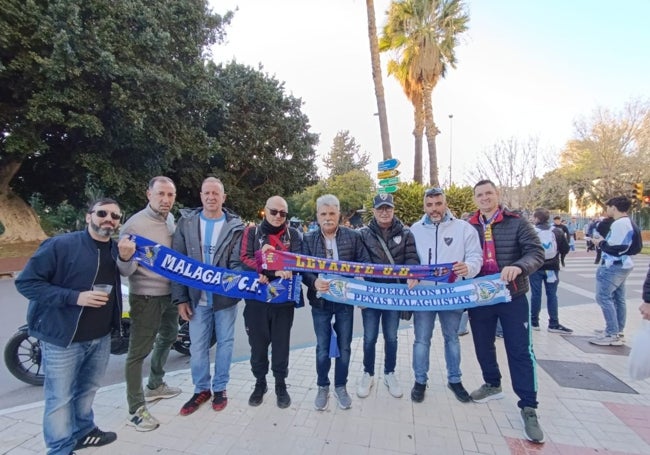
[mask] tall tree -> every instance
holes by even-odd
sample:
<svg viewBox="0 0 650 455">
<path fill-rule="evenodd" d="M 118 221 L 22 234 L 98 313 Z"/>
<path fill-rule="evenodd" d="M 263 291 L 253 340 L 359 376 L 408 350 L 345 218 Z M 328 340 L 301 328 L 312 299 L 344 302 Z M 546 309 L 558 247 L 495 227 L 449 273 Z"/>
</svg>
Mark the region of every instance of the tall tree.
<svg viewBox="0 0 650 455">
<path fill-rule="evenodd" d="M 470 171 L 469 176 L 473 182 L 487 178 L 492 180 L 500 188 L 502 203 L 512 209 L 532 209 L 536 199 L 530 183 L 540 176 L 540 161 L 542 156 L 550 153 L 540 147 L 539 138 L 531 137 L 525 140 L 521 140 L 513 137 L 506 140 L 500 140 L 484 151 L 476 166 Z"/>
<path fill-rule="evenodd" d="M 397 77 L 407 78 L 409 90 L 420 88 L 424 113 L 425 127 L 429 156 L 429 182 L 433 185 L 439 185 L 436 144 L 435 139 L 439 132 L 434 120 L 432 101 L 432 93 L 441 77 L 445 77 L 448 66 L 455 69 L 456 63 L 455 47 L 459 44 L 460 35 L 467 30 L 469 19 L 463 0 L 396 0 L 391 4 L 381 39 L 381 50 L 392 51 L 398 56 L 393 60 L 404 69 L 392 73 Z M 421 169 L 422 163 L 415 161 L 414 166 L 414 177 L 422 175 Z"/>
<path fill-rule="evenodd" d="M 560 156 L 561 172 L 569 184 L 583 207 L 593 202 L 603 207 L 606 200 L 613 196 L 629 193 L 634 182 L 650 183 L 650 101 L 635 100 L 627 103 L 621 111 L 617 112 L 601 107 L 596 108 L 590 117 L 580 119 L 575 122 L 575 138 L 568 142 Z"/>
<path fill-rule="evenodd" d="M 380 125 L 380 129 L 383 159 L 386 160 L 392 158 L 385 99 L 378 43 L 375 13 L 374 4 L 374 0 L 366 0 L 368 24 L 368 32 L 370 48 L 372 73 Z"/>
<path fill-rule="evenodd" d="M 180 184 L 179 197 L 197 198 L 196 190 L 207 172 L 218 176 L 224 183 L 228 197 L 226 204 L 246 219 L 254 219 L 267 198 L 274 195 L 288 196 L 316 182 L 315 146 L 318 142 L 318 136 L 310 132 L 309 120 L 301 110 L 302 100 L 286 93 L 283 83 L 264 73 L 263 70 L 232 62 L 227 64 L 209 65 L 211 83 L 215 92 L 219 94 L 220 102 L 207 116 L 206 130 L 211 143 L 209 160 L 179 163 L 177 170 Z"/>
<path fill-rule="evenodd" d="M 353 170 L 360 170 L 368 172 L 366 168 L 370 160 L 368 153 L 360 151 L 361 147 L 356 142 L 355 138 L 350 135 L 348 130 L 343 131 L 339 131 L 335 137 L 332 146 L 328 155 L 323 158 L 325 167 L 330 171 L 330 177 L 347 173 Z"/>
<path fill-rule="evenodd" d="M 35 192 L 41 193 L 46 203 L 53 205 L 66 199 L 78 207 L 83 203 L 84 187 L 97 184 L 125 204 L 134 204 L 142 192 L 132 190 L 141 187 L 151 175 L 165 171 L 182 157 L 207 156 L 209 145 L 203 129 L 206 109 L 216 101 L 209 96 L 203 59 L 205 47 L 223 39 L 223 27 L 230 21 L 231 13 L 222 16 L 212 13 L 204 0 L 181 2 L 131 0 L 127 2 L 107 2 L 103 0 L 54 0 L 46 2 L 4 0 L 0 20 L 0 194 L 0 217 L 10 233 L 18 231 L 7 224 L 29 212 L 22 201 Z"/>
</svg>

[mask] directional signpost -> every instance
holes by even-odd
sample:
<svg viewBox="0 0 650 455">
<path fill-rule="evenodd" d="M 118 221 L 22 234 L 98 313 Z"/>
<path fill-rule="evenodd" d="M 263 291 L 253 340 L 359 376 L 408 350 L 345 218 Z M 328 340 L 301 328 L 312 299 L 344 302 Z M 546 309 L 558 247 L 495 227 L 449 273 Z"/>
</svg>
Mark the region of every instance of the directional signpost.
<svg viewBox="0 0 650 455">
<path fill-rule="evenodd" d="M 388 160 L 383 161 L 378 164 L 378 171 L 377 177 L 379 180 L 379 193 L 393 193 L 397 191 L 400 180 L 399 178 L 400 172 L 397 168 L 401 162 L 397 159 L 393 158 Z"/>
</svg>

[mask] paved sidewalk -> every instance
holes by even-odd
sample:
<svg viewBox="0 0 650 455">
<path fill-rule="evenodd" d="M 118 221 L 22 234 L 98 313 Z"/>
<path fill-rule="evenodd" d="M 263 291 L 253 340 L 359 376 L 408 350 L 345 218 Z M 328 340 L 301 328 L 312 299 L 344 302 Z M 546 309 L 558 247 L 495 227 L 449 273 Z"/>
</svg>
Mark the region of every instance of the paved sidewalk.
<svg viewBox="0 0 650 455">
<path fill-rule="evenodd" d="M 277 454 L 533 454 L 650 454 L 650 381 L 631 382 L 627 375 L 627 347 L 594 347 L 594 352 L 585 352 L 562 335 L 545 332 L 544 326 L 540 332 L 533 332 L 535 353 L 543 367 L 538 368 L 540 406 L 538 412 L 548 441 L 541 446 L 527 442 L 523 437 L 516 397 L 511 388 L 502 341 L 497 341 L 505 398 L 484 404 L 460 403 L 446 387 L 446 377 L 441 334 L 435 329 L 432 348 L 429 386 L 424 403 L 412 403 L 409 393 L 413 380 L 411 361 L 413 328 L 400 330 L 397 372 L 404 389 L 404 397 L 396 399 L 389 395 L 382 379 L 383 349 L 379 341 L 376 384 L 368 398 L 360 399 L 355 396 L 356 383 L 362 372 L 362 338 L 353 339 L 349 389 L 353 398 L 352 410 L 340 410 L 332 395 L 326 412 L 314 411 L 315 384 L 314 347 L 292 350 L 290 362 L 289 391 L 293 400 L 290 408 L 282 410 L 276 406 L 272 383 L 261 407 L 252 408 L 246 403 L 254 385 L 248 361 L 232 364 L 228 407 L 222 412 L 214 412 L 208 403 L 191 416 L 181 417 L 177 412 L 193 391 L 189 370 L 166 375 L 170 385 L 183 387 L 184 393 L 173 399 L 160 401 L 150 406 L 152 414 L 163 423 L 154 432 L 140 433 L 124 424 L 127 413 L 124 384 L 107 387 L 99 391 L 95 402 L 96 420 L 101 429 L 118 432 L 118 441 L 103 448 L 83 450 L 82 454 Z M 42 402 L 0 411 L 0 454 L 19 455 L 45 453 L 41 432 Z M 624 392 L 589 390 L 559 385 L 547 372 L 548 361 L 580 362 L 577 378 L 588 376 L 585 363 L 596 364 L 606 370 L 593 373 L 596 383 L 611 373 Z M 603 323 L 599 307 L 594 303 L 561 308 L 562 323 L 574 329 L 577 344 Z M 475 357 L 470 334 L 462 338 L 464 385 L 471 390 L 483 382 Z M 640 321 L 636 309 L 639 297 L 629 295 L 628 346 Z"/>
</svg>

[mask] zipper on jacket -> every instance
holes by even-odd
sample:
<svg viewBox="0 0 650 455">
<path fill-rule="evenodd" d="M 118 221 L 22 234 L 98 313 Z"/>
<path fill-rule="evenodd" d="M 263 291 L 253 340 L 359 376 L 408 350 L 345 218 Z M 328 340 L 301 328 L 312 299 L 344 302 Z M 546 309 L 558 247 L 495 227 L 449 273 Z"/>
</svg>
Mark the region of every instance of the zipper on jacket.
<svg viewBox="0 0 650 455">
<path fill-rule="evenodd" d="M 78 330 L 78 327 L 80 319 L 84 310 L 84 307 L 82 306 L 78 317 L 75 325 L 75 329 L 71 338 L 67 346 L 68 347 L 71 345 Z M 93 281 L 91 285 L 91 289 L 94 283 L 98 273 L 100 265 L 100 251 L 101 250 L 97 249 L 97 266 L 95 274 L 95 276 L 93 277 Z"/>
</svg>

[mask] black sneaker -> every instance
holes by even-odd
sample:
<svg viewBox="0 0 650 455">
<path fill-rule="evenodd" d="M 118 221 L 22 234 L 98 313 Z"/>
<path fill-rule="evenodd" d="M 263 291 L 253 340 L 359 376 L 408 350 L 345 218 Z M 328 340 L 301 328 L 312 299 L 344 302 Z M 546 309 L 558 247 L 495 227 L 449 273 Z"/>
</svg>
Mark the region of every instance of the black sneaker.
<svg viewBox="0 0 650 455">
<path fill-rule="evenodd" d="M 549 326 L 547 330 L 552 333 L 557 333 L 572 334 L 573 330 L 561 325 L 562 324 L 560 324 L 553 326 Z"/>
<path fill-rule="evenodd" d="M 268 390 L 266 381 L 257 380 L 253 391 L 249 398 L 248 402 L 250 406 L 254 406 L 255 407 L 260 405 L 263 401 L 263 396 Z"/>
<path fill-rule="evenodd" d="M 101 431 L 98 427 L 96 427 L 86 435 L 78 440 L 73 450 L 79 450 L 84 449 L 90 447 L 98 447 L 103 446 L 109 444 L 113 442 L 118 438 L 115 432 L 105 432 Z"/>
<path fill-rule="evenodd" d="M 286 383 L 278 383 L 275 387 L 275 391 L 277 399 L 277 406 L 282 409 L 288 408 L 291 404 L 291 399 L 287 391 Z"/>
<path fill-rule="evenodd" d="M 417 382 L 415 382 L 413 387 L 411 391 L 411 397 L 412 401 L 420 403 L 421 402 L 423 402 L 425 395 L 426 388 L 426 384 L 421 384 Z"/>
<path fill-rule="evenodd" d="M 469 394 L 463 386 L 461 382 L 457 383 L 448 383 L 448 388 L 453 391 L 457 399 L 462 402 L 466 403 L 471 401 Z"/>
</svg>

